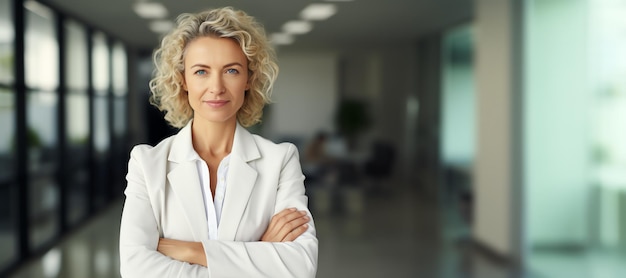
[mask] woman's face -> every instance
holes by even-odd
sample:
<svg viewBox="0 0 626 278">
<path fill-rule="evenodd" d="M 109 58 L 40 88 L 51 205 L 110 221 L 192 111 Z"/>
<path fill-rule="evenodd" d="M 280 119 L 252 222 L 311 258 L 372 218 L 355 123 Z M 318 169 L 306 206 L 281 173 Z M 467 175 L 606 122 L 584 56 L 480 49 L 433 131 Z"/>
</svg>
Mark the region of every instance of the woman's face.
<svg viewBox="0 0 626 278">
<path fill-rule="evenodd" d="M 227 38 L 201 37 L 189 42 L 184 60 L 184 88 L 188 93 L 188 100 L 194 112 L 194 118 L 198 120 L 220 123 L 235 121 L 237 112 L 242 106 L 244 101 L 245 91 L 249 89 L 247 59 L 236 40 Z"/>
</svg>

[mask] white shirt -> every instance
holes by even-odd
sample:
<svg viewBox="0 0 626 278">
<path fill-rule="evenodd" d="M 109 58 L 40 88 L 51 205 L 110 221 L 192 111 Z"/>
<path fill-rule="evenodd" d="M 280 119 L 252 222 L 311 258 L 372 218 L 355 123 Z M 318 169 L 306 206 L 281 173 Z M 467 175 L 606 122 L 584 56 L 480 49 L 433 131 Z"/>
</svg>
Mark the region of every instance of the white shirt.
<svg viewBox="0 0 626 278">
<path fill-rule="evenodd" d="M 217 233 L 220 221 L 227 183 L 226 179 L 229 167 L 230 154 L 223 158 L 218 167 L 217 176 L 217 183 L 214 198 L 211 193 L 210 182 L 210 178 L 208 166 L 204 160 L 192 149 L 193 152 L 192 156 L 196 161 L 196 166 L 198 170 L 202 190 L 207 221 L 208 225 L 209 239 L 214 240 L 218 239 L 218 233 Z"/>
</svg>

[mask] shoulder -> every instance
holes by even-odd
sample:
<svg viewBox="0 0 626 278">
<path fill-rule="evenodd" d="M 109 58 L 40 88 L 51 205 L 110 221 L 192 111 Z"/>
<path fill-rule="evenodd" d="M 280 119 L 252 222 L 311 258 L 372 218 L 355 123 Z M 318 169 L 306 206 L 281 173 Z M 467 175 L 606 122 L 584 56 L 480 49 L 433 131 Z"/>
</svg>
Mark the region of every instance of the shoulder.
<svg viewBox="0 0 626 278">
<path fill-rule="evenodd" d="M 176 135 L 172 135 L 164 139 L 154 146 L 147 144 L 141 144 L 135 145 L 132 149 L 130 153 L 131 159 L 152 159 L 160 157 L 165 157 L 166 159 L 169 154 L 172 144 Z"/>
<path fill-rule="evenodd" d="M 268 139 L 259 135 L 252 134 L 256 144 L 262 155 L 265 156 L 288 158 L 294 156 L 298 157 L 298 149 L 293 143 L 289 142 L 275 142 Z"/>
</svg>

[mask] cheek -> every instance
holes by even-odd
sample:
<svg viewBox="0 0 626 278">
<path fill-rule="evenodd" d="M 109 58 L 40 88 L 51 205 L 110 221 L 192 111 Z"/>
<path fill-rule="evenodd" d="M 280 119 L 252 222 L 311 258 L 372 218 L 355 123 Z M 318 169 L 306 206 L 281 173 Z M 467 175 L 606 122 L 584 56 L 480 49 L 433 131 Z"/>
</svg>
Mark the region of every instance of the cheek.
<svg viewBox="0 0 626 278">
<path fill-rule="evenodd" d="M 242 108 L 247 100 L 246 101 L 245 93 L 242 93 L 241 95 L 237 97 L 237 101 L 236 108 L 238 110 Z"/>
<path fill-rule="evenodd" d="M 203 83 L 197 80 L 191 80 L 186 82 L 185 83 L 185 89 L 191 97 L 193 95 L 197 95 L 198 93 L 203 91 Z"/>
<path fill-rule="evenodd" d="M 181 99 L 183 102 L 184 104 L 185 102 L 192 108 L 196 106 L 196 102 L 194 99 L 193 95 L 188 92 L 183 92 L 185 93 L 181 94 Z"/>
</svg>

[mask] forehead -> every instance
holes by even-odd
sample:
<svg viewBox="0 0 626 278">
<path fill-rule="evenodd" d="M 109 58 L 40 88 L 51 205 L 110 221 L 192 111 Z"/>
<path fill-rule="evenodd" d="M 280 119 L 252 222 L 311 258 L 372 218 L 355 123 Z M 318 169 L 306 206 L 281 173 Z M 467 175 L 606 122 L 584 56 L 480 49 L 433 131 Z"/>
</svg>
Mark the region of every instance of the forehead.
<svg viewBox="0 0 626 278">
<path fill-rule="evenodd" d="M 247 58 L 243 52 L 238 42 L 231 38 L 224 38 L 207 36 L 194 39 L 187 44 L 184 59 L 185 64 L 205 63 L 210 64 L 227 64 L 237 62 L 246 65 L 247 63 Z"/>
</svg>

